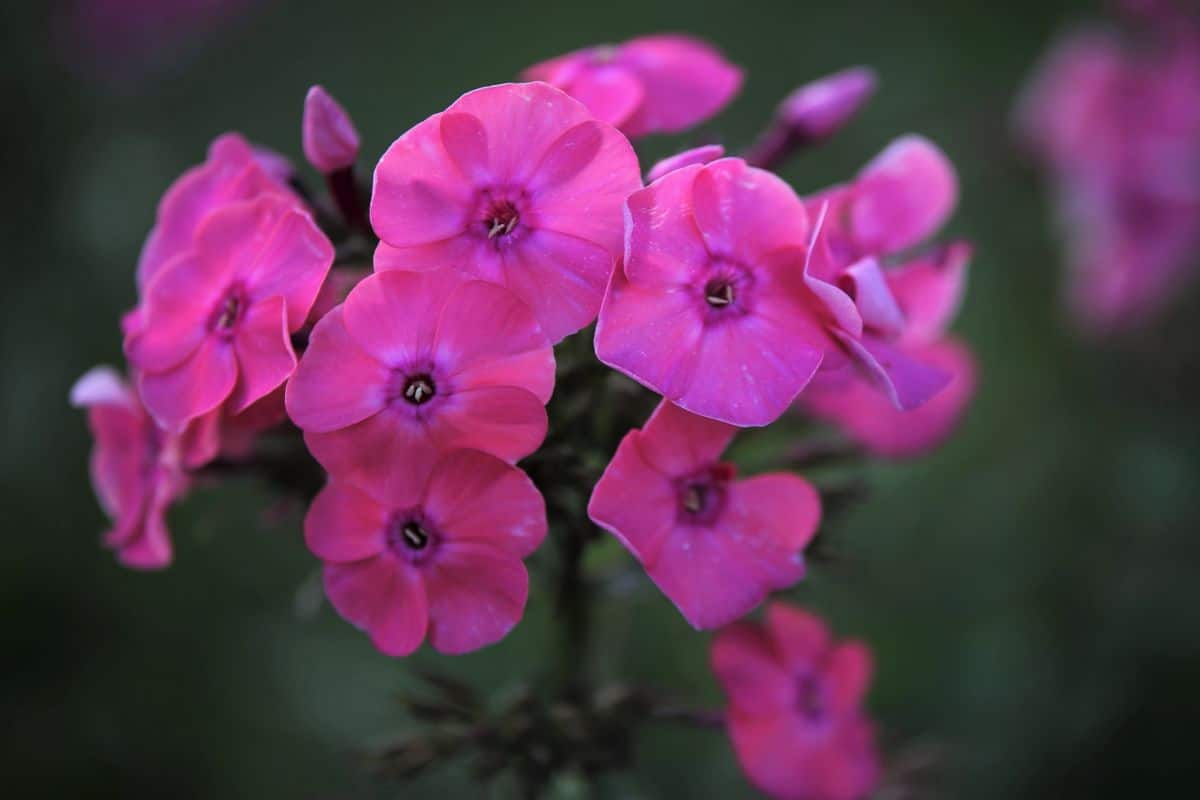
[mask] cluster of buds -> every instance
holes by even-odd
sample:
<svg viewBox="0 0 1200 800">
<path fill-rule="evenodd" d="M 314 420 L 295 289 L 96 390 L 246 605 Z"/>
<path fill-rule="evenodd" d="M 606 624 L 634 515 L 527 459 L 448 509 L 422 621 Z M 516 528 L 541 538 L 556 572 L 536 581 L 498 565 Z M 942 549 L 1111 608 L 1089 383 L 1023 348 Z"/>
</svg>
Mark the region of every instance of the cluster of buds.
<svg viewBox="0 0 1200 800">
<path fill-rule="evenodd" d="M 1045 167 L 1054 187 L 1067 253 L 1067 297 L 1074 316 L 1084 329 L 1099 334 L 1135 328 L 1152 320 L 1200 271 L 1200 85 L 1200 17 L 1173 0 L 1125 0 L 1117 5 L 1129 24 L 1123 29 L 1087 27 L 1071 31 L 1052 47 L 1023 93 L 1016 110 L 1017 133 L 1028 151 Z"/>
<path fill-rule="evenodd" d="M 630 138 L 686 130 L 723 109 L 740 87 L 743 73 L 709 45 L 681 36 L 656 36 L 569 54 L 528 69 L 528 81 L 477 88 L 399 136 L 376 165 L 369 193 L 355 174 L 360 138 L 347 112 L 320 86 L 308 92 L 301 126 L 305 156 L 326 180 L 328 195 L 310 192 L 288 163 L 230 133 L 216 139 L 205 162 L 180 177 L 163 198 L 137 268 L 138 305 L 122 321 L 130 379 L 100 367 L 81 378 L 71 399 L 87 409 L 94 434 L 93 482 L 114 527 L 104 540 L 128 567 L 161 568 L 173 558 L 164 514 L 195 479 L 248 470 L 309 501 L 303 539 L 320 562 L 328 601 L 385 655 L 406 657 L 426 642 L 441 654 L 463 654 L 501 641 L 522 618 L 531 585 L 525 562 L 552 532 L 562 556 L 556 579 L 567 636 L 561 691 L 547 706 L 524 700 L 499 722 L 474 702 L 414 702 L 418 715 L 449 718 L 451 728 L 382 753 L 381 768 L 399 773 L 470 746 L 519 771 L 536 790 L 563 769 L 601 770 L 621 761 L 632 722 L 659 718 L 725 726 L 749 779 L 773 797 L 852 800 L 872 791 L 881 773 L 872 724 L 863 712 L 872 659 L 862 643 L 835 644 L 819 618 L 776 600 L 762 625 L 742 620 L 771 595 L 799 583 L 823 516 L 823 491 L 787 468 L 739 479 L 722 455 L 742 430 L 804 419 L 831 421 L 857 450 L 888 458 L 927 452 L 953 431 L 974 390 L 974 361 L 964 346 L 945 335 L 962 295 L 970 249 L 964 242 L 928 244 L 955 206 L 958 185 L 949 160 L 927 139 L 907 135 L 890 144 L 850 182 L 802 197 L 767 168 L 837 132 L 872 93 L 873 74 L 854 69 L 796 91 L 743 159 L 714 143 L 671 157 L 643 174 Z M 589 604 L 597 589 L 582 554 L 607 531 L 695 629 L 714 630 L 713 669 L 730 700 L 727 712 L 681 712 L 640 689 L 589 686 L 584 657 Z M 439 688 L 461 700 L 470 694 L 443 680 Z"/>
</svg>

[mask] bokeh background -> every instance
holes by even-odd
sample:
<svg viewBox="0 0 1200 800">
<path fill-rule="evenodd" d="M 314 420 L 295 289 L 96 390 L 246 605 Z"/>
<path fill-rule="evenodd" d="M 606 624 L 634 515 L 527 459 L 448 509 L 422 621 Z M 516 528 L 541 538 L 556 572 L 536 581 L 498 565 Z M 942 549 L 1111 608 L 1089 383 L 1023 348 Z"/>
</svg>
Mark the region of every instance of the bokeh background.
<svg viewBox="0 0 1200 800">
<path fill-rule="evenodd" d="M 413 3 L 260 0 L 182 38 L 155 30 L 149 54 L 115 32 L 90 42 L 63 22 L 64 2 L 6 3 L 0 13 L 0 164 L 4 285 L 0 293 L 0 502 L 3 512 L 0 769 L 10 797 L 233 798 L 481 797 L 459 764 L 448 764 L 406 787 L 382 786 L 362 776 L 353 752 L 408 726 L 395 694 L 413 686 L 406 663 L 390 661 L 319 601 L 315 565 L 299 538 L 299 510 L 278 506 L 250 481 L 194 493 L 172 516 L 178 564 L 159 574 L 120 570 L 96 540 L 105 523 L 85 476 L 88 438 L 82 414 L 66 406 L 67 388 L 91 364 L 120 361 L 119 314 L 134 302 L 133 265 L 162 190 L 221 132 L 233 128 L 300 161 L 299 119 L 305 89 L 321 81 L 352 110 L 370 163 L 399 133 L 472 87 L 507 80 L 530 62 L 584 45 L 677 28 L 711 39 L 749 71 L 745 91 L 727 112 L 698 133 L 646 142 L 648 160 L 703 140 L 744 145 L 792 86 L 843 66 L 869 63 L 882 75 L 881 91 L 862 117 L 836 141 L 789 164 L 783 173 L 802 193 L 844 179 L 899 133 L 921 131 L 942 145 L 961 170 L 963 202 L 948 231 L 977 243 L 969 293 L 956 329 L 974 345 L 982 362 L 982 388 L 965 427 L 943 451 L 915 463 L 870 468 L 871 498 L 830 531 L 839 556 L 791 594 L 874 646 L 879 672 L 870 702 L 891 752 L 933 761 L 945 797 L 1085 798 L 1163 796 L 1200 778 L 1193 738 L 1200 715 L 1200 532 L 1199 303 L 1185 298 L 1158 326 L 1122 342 L 1094 343 L 1073 335 L 1059 304 L 1059 263 L 1044 185 L 1011 148 L 1006 117 L 1019 84 L 1053 32 L 1099 11 L 1093 3 L 1043 0 L 987 4 L 954 0 L 700 3 L 671 0 Z M 640 680 L 702 705 L 719 698 L 707 666 L 708 636 L 693 633 L 666 601 L 644 582 L 600 611 L 595 671 Z M 596 798 L 753 798 L 720 733 L 659 725 L 638 732 L 636 768 L 595 787 Z M 539 676 L 554 625 L 547 592 L 536 584 L 526 621 L 500 646 L 455 660 L 423 652 L 412 661 L 499 691 Z"/>
</svg>

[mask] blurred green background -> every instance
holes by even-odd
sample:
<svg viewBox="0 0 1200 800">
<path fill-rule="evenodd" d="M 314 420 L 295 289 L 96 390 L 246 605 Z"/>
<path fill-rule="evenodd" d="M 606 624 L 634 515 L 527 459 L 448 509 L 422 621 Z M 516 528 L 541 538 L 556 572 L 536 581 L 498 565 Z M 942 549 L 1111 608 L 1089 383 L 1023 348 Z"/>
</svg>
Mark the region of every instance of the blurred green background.
<svg viewBox="0 0 1200 800">
<path fill-rule="evenodd" d="M 394 694 L 412 684 L 406 663 L 388 660 L 317 599 L 315 563 L 299 539 L 299 509 L 280 507 L 250 482 L 197 491 L 172 514 L 178 564 L 157 575 L 122 571 L 96 541 L 105 523 L 87 482 L 84 416 L 65 405 L 71 381 L 96 362 L 120 362 L 119 314 L 134 302 L 133 265 L 162 190 L 221 132 L 233 128 L 300 161 L 299 118 L 305 89 L 320 81 L 349 107 L 363 134 L 365 163 L 407 128 L 472 87 L 507 80 L 529 63 L 580 46 L 664 30 L 684 30 L 712 40 L 749 71 L 745 90 L 730 110 L 698 133 L 646 142 L 648 159 L 703 140 L 746 144 L 784 93 L 800 82 L 859 62 L 876 67 L 883 83 L 868 111 L 838 140 L 789 164 L 783 174 L 803 193 L 845 178 L 896 135 L 917 130 L 941 144 L 961 170 L 963 202 L 947 233 L 972 239 L 978 248 L 959 330 L 982 361 L 982 389 L 963 432 L 937 455 L 915 463 L 871 468 L 871 499 L 832 531 L 842 560 L 819 568 L 791 595 L 827 614 L 840 634 L 865 637 L 875 649 L 879 674 L 870 700 L 891 753 L 933 752 L 945 797 L 1074 798 L 1161 796 L 1200 777 L 1192 736 L 1200 719 L 1200 523 L 1200 351 L 1194 299 L 1136 340 L 1099 345 L 1074 338 L 1058 304 L 1059 254 L 1051 233 L 1046 189 L 1010 149 L 1005 118 L 1016 90 L 1053 32 L 1098 10 L 1082 2 L 963 3 L 957 0 L 699 3 L 689 2 L 284 2 L 259 3 L 188 46 L 164 42 L 156 70 L 131 80 L 80 67 L 51 34 L 52 3 L 8 3 L 0 13 L 4 288 L 0 296 L 0 496 L 6 525 L 0 581 L 3 622 L 0 763 L 11 797 L 312 798 L 482 796 L 451 764 L 406 787 L 382 787 L 361 776 L 353 750 L 408 726 Z M 700 704 L 719 697 L 707 667 L 708 636 L 694 633 L 644 580 L 600 610 L 595 671 L 643 681 Z M 638 732 L 636 768 L 597 788 L 596 797 L 753 798 L 721 734 L 659 725 Z M 527 619 L 498 647 L 454 660 L 423 651 L 413 662 L 498 690 L 537 676 L 554 626 L 546 590 L 535 582 Z"/>
</svg>

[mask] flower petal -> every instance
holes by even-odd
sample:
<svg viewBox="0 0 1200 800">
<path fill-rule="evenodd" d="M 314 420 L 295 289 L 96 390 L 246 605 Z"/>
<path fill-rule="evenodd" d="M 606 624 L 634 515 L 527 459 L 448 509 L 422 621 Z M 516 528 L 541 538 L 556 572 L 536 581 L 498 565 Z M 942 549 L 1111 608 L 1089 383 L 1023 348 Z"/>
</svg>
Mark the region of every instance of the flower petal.
<svg viewBox="0 0 1200 800">
<path fill-rule="evenodd" d="M 911 135 L 897 139 L 866 166 L 855 182 L 856 197 L 850 211 L 855 238 L 863 252 L 887 254 L 897 252 L 920 243 L 938 230 L 952 211 L 957 201 L 957 177 L 949 160 L 933 143 L 922 137 Z"/>
<path fill-rule="evenodd" d="M 446 654 L 462 654 L 493 644 L 506 636 L 521 618 L 528 595 L 528 574 L 520 560 L 502 550 L 475 541 L 449 541 L 444 543 L 423 570 L 429 607 L 429 640 L 434 649 Z"/>
<path fill-rule="evenodd" d="M 233 391 L 238 375 L 237 363 L 232 344 L 210 336 L 184 361 L 168 371 L 138 374 L 139 393 L 148 410 L 162 428 L 177 432 L 182 431 L 189 421 L 215 409 L 223 403 Z"/>
<path fill-rule="evenodd" d="M 643 565 L 654 564 L 663 540 L 672 529 L 676 516 L 677 496 L 672 482 L 644 459 L 639 448 L 640 431 L 631 431 L 622 440 L 616 452 L 593 490 L 588 506 L 589 519 L 615 536 Z"/>
<path fill-rule="evenodd" d="M 532 230 L 512 247 L 502 251 L 506 286 L 531 307 L 543 331 L 551 342 L 556 342 L 590 324 L 597 316 L 614 263 L 614 257 L 601 246 L 577 237 L 548 230 Z"/>
<path fill-rule="evenodd" d="M 693 414 L 665 400 L 657 407 L 642 428 L 638 441 L 638 449 L 644 459 L 658 471 L 669 477 L 682 477 L 717 461 L 733 439 L 738 428 L 715 420 Z"/>
<path fill-rule="evenodd" d="M 330 602 L 347 621 L 368 632 L 377 649 L 389 656 L 406 656 L 415 651 L 424 639 L 429 619 L 425 590 L 420 576 L 414 568 L 388 555 L 346 564 L 327 564 L 324 569 L 324 586 Z"/>
<path fill-rule="evenodd" d="M 343 319 L 344 307 L 336 307 L 317 323 L 312 332 L 308 346 L 285 390 L 288 415 L 302 430 L 318 432 L 332 431 L 352 425 L 381 410 L 386 402 L 385 394 L 390 369 L 367 354 L 346 331 Z"/>
<path fill-rule="evenodd" d="M 770 172 L 749 166 L 739 158 L 724 158 L 705 165 L 695 177 L 692 196 L 695 219 L 710 252 L 728 258 L 735 258 L 752 265 L 758 262 L 765 253 L 782 248 L 807 247 L 810 226 L 804 205 L 789 185 Z"/>
<path fill-rule="evenodd" d="M 293 373 L 296 367 L 296 358 L 287 330 L 287 312 L 284 298 L 276 295 L 251 305 L 237 327 L 233 342 L 238 364 L 238 379 L 230 398 L 230 412 L 237 414 L 281 386 Z"/>
<path fill-rule="evenodd" d="M 304 523 L 304 532 L 306 544 L 312 553 L 325 562 L 350 563 L 380 554 L 386 547 L 385 535 L 389 511 L 369 494 L 360 489 L 335 478 L 318 493 L 308 510 Z"/>
<path fill-rule="evenodd" d="M 760 625 L 745 623 L 736 623 L 719 631 L 713 641 L 711 651 L 712 670 L 729 699 L 730 706 L 741 713 L 763 715 L 781 710 L 794 696 L 791 676 L 779 661 L 772 642 Z"/>
<path fill-rule="evenodd" d="M 548 423 L 546 411 L 541 401 L 528 390 L 509 386 L 477 386 L 455 391 L 445 398 L 432 414 L 428 428 L 430 439 L 442 453 L 457 448 L 473 448 L 492 454 L 512 463 L 533 453 L 545 439 Z"/>
</svg>

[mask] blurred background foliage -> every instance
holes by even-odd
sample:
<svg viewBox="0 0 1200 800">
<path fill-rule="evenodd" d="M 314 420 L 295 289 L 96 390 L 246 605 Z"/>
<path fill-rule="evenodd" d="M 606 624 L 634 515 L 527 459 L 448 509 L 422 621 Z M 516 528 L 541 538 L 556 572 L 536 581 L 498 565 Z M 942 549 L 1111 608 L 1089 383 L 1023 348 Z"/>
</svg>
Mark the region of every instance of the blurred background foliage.
<svg viewBox="0 0 1200 800">
<path fill-rule="evenodd" d="M 266 0 L 186 45 L 167 41 L 148 75 L 108 75 L 50 34 L 55 2 L 6 3 L 0 13 L 4 288 L 0 295 L 0 495 L 6 524 L 0 580 L 4 627 L 0 761 L 13 797 L 319 798 L 481 796 L 458 763 L 432 770 L 414 785 L 386 787 L 364 778 L 354 752 L 410 726 L 395 697 L 418 686 L 405 663 L 388 660 L 321 602 L 314 562 L 299 539 L 300 508 L 278 506 L 252 482 L 196 491 L 172 516 L 178 564 L 159 574 L 120 570 L 96 540 L 105 522 L 87 483 L 85 419 L 65 405 L 70 383 L 93 363 L 120 361 L 119 314 L 133 303 L 133 267 L 160 193 L 222 130 L 237 129 L 300 162 L 299 119 L 305 88 L 321 81 L 352 111 L 370 163 L 396 135 L 472 87 L 506 80 L 530 63 L 576 47 L 661 30 L 685 30 L 714 41 L 749 71 L 745 91 L 727 112 L 699 132 L 645 142 L 645 165 L 680 146 L 714 140 L 744 146 L 792 86 L 844 66 L 869 63 L 882 77 L 880 92 L 862 117 L 834 142 L 789 164 L 783 174 L 803 193 L 846 178 L 896 135 L 918 130 L 942 145 L 961 171 L 963 200 L 948 232 L 977 244 L 967 302 L 956 329 L 975 346 L 983 364 L 981 393 L 961 434 L 937 455 L 911 464 L 871 467 L 871 497 L 830 531 L 838 560 L 820 566 L 790 595 L 828 615 L 839 632 L 869 640 L 879 668 L 871 702 L 890 752 L 934 754 L 946 797 L 1092 798 L 1162 795 L 1198 773 L 1192 735 L 1199 720 L 1200 436 L 1196 301 L 1185 300 L 1154 329 L 1122 343 L 1094 344 L 1073 337 L 1058 304 L 1059 263 L 1044 185 L 1010 148 L 1006 117 L 1016 90 L 1052 33 L 1099 10 L 1084 2 L 963 3 L 957 0 L 699 3 L 677 1 L 426 3 Z M 595 673 L 648 683 L 689 702 L 717 703 L 704 635 L 694 633 L 646 580 L 617 581 L 598 612 Z M 657 725 L 636 733 L 637 766 L 596 788 L 598 798 L 753 797 L 720 733 Z M 541 677 L 554 632 L 549 590 L 535 581 L 529 613 L 502 645 L 456 660 L 423 651 L 411 662 L 498 692 Z M 559 794 L 586 798 L 585 788 L 565 782 Z"/>
</svg>

